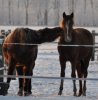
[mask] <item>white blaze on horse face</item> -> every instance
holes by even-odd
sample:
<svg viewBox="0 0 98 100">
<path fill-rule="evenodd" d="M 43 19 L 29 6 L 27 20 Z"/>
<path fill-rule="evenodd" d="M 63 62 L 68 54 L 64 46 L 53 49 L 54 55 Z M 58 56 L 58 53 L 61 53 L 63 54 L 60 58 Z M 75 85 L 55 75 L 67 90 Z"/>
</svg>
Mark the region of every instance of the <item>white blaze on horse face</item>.
<svg viewBox="0 0 98 100">
<path fill-rule="evenodd" d="M 69 21 L 67 21 L 66 26 L 66 34 L 65 32 L 66 36 L 65 34 L 65 40 L 66 42 L 70 42 L 71 40 L 71 39 L 69 31 Z"/>
</svg>

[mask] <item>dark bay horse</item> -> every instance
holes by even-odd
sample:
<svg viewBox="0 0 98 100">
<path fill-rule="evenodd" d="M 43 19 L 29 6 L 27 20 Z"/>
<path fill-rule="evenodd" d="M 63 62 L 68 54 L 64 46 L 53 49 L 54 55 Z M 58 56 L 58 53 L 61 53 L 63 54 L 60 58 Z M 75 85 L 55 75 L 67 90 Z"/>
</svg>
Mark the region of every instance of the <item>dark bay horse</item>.
<svg viewBox="0 0 98 100">
<path fill-rule="evenodd" d="M 38 30 L 34 30 L 27 28 L 18 28 L 16 29 L 5 38 L 3 45 L 3 53 L 5 61 L 8 65 L 8 75 L 12 75 L 15 68 L 16 68 L 18 75 L 22 75 L 31 76 L 33 75 L 33 72 L 32 71 L 35 65 L 35 61 L 37 57 L 38 50 L 38 46 L 37 44 L 40 44 L 46 42 L 51 42 L 55 40 L 57 38 L 62 34 L 62 29 L 60 27 L 57 27 L 53 28 L 46 28 Z M 32 93 L 31 90 L 31 79 L 27 79 L 19 78 L 19 88 L 18 95 L 22 96 L 22 95 L 26 96 L 31 94 Z M 11 78 L 7 78 L 7 83 L 9 83 L 10 85 Z M 27 43 L 28 44 L 34 44 L 36 45 L 23 45 Z M 14 43 L 16 44 L 13 44 Z"/>
<path fill-rule="evenodd" d="M 72 71 L 71 76 L 72 78 L 76 78 L 76 72 L 74 71 L 77 71 L 77 74 L 79 78 L 87 78 L 88 73 L 87 69 L 88 71 L 89 62 L 92 55 L 92 52 L 93 48 L 91 47 L 77 46 L 79 47 L 71 46 L 69 48 L 69 46 L 58 46 L 59 57 L 61 68 L 61 77 L 65 77 L 65 74 L 66 62 L 69 61 L 71 62 L 71 67 Z M 79 28 L 73 29 L 74 20 L 73 19 L 74 15 L 73 13 L 69 15 L 66 15 L 64 11 L 63 15 L 62 26 L 61 26 L 64 32 L 60 38 L 59 43 L 59 45 L 61 44 L 70 45 L 93 45 L 93 39 L 92 35 L 88 30 L 81 28 Z M 86 93 L 86 80 L 84 80 L 84 84 L 82 87 L 82 80 L 79 80 L 79 87 L 80 87 L 78 96 L 84 95 L 85 97 Z M 59 93 L 57 94 L 61 95 L 62 93 L 63 88 L 63 84 L 64 80 L 62 78 L 61 81 L 61 85 L 60 83 Z M 78 95 L 76 93 L 76 90 L 77 92 L 75 80 L 73 80 L 73 88 L 74 96 Z"/>
</svg>

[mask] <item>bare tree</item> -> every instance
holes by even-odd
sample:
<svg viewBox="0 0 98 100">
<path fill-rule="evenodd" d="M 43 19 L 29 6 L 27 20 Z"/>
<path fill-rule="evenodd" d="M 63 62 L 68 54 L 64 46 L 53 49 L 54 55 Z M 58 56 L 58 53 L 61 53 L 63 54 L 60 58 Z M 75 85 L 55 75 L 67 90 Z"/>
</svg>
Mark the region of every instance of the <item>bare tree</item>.
<svg viewBox="0 0 98 100">
<path fill-rule="evenodd" d="M 29 4 L 29 0 L 25 0 L 24 3 L 25 3 L 26 15 L 26 25 L 28 25 L 28 10 Z"/>
</svg>

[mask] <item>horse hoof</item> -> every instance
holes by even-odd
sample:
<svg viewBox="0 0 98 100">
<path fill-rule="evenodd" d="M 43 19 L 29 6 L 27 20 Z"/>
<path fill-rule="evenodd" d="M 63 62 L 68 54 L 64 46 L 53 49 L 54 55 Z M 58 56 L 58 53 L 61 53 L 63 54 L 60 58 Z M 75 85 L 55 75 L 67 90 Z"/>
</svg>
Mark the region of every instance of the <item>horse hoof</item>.
<svg viewBox="0 0 98 100">
<path fill-rule="evenodd" d="M 6 96 L 8 93 L 8 91 L 4 91 L 3 93 L 2 91 L 2 95 L 0 92 L 0 95 Z"/>
<path fill-rule="evenodd" d="M 20 96 L 24 95 L 23 94 L 23 93 L 22 89 L 20 89 L 17 94 Z"/>
<path fill-rule="evenodd" d="M 83 93 L 83 96 L 86 96 L 86 93 Z"/>
<path fill-rule="evenodd" d="M 79 93 L 78 96 L 79 97 L 83 94 L 81 93 Z"/>
<path fill-rule="evenodd" d="M 31 96 L 32 92 L 31 91 L 28 92 Z"/>
<path fill-rule="evenodd" d="M 32 92 L 24 92 L 24 96 L 28 96 L 32 94 Z"/>
<path fill-rule="evenodd" d="M 22 92 L 18 92 L 18 95 L 21 96 L 24 94 Z"/>
<path fill-rule="evenodd" d="M 58 95 L 62 95 L 62 93 L 63 92 L 59 91 Z"/>
<path fill-rule="evenodd" d="M 74 96 L 77 96 L 76 92 L 75 94 L 74 92 Z"/>
</svg>

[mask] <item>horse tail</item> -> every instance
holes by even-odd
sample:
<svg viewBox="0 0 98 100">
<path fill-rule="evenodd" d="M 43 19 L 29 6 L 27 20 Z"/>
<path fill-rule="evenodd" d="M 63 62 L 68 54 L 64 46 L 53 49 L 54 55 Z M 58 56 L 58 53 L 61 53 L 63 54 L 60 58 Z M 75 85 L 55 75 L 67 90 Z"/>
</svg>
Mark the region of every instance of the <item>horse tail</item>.
<svg viewBox="0 0 98 100">
<path fill-rule="evenodd" d="M 79 61 L 81 62 L 81 72 L 83 73 L 85 69 L 84 62 L 83 60 Z"/>
</svg>

